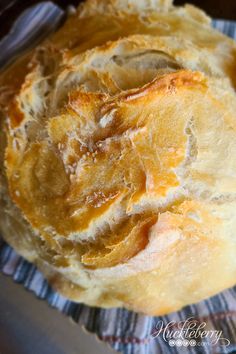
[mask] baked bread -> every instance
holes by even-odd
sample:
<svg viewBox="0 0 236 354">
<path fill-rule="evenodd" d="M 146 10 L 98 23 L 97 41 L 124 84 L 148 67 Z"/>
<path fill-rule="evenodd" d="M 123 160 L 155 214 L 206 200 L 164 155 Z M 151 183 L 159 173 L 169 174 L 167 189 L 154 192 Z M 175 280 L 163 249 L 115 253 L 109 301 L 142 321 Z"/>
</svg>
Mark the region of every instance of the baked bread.
<svg viewBox="0 0 236 354">
<path fill-rule="evenodd" d="M 233 41 L 211 28 L 209 18 L 200 10 L 192 6 L 174 7 L 169 0 L 87 0 L 57 33 L 1 73 L 0 190 L 0 231 L 7 242 L 42 271 L 51 285 L 68 298 L 94 306 L 108 307 L 123 307 L 151 315 L 166 314 L 210 296 L 236 283 L 236 94 L 236 46 Z"/>
</svg>

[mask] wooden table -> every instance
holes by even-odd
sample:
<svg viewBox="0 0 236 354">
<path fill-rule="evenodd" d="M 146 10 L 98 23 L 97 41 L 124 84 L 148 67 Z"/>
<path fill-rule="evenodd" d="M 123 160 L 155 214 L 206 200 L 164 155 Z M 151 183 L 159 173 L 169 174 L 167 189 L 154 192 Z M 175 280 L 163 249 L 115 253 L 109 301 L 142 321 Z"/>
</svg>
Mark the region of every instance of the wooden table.
<svg viewBox="0 0 236 354">
<path fill-rule="evenodd" d="M 205 10 L 208 14 L 212 16 L 212 17 L 225 19 L 236 20 L 236 0 L 189 0 L 187 2 L 195 5 Z M 186 3 L 186 1 L 180 0 L 176 0 L 173 2 L 177 5 L 178 5 Z"/>
<path fill-rule="evenodd" d="M 39 0 L 0 0 L 0 38 L 9 31 L 11 25 L 14 20 L 24 9 L 33 4 L 39 2 Z M 209 13 L 212 17 L 236 20 L 236 0 L 189 0 L 188 2 L 196 5 L 200 7 Z M 82 0 L 51 0 L 55 3 L 64 8 L 69 4 L 78 5 Z M 174 0 L 175 4 L 178 5 L 186 3 L 186 1 L 180 0 Z"/>
</svg>

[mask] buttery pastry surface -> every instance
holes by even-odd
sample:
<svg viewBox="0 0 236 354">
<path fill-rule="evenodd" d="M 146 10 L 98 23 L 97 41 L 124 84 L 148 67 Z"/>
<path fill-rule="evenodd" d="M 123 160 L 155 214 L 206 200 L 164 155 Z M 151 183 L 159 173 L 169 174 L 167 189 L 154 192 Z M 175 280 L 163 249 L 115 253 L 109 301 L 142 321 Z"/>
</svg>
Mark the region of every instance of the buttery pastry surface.
<svg viewBox="0 0 236 354">
<path fill-rule="evenodd" d="M 192 6 L 174 7 L 170 1 L 86 0 L 57 32 L 0 74 L 0 101 L 1 107 L 0 126 L 0 233 L 23 256 L 37 265 L 56 289 L 68 298 L 94 306 L 109 307 L 121 306 L 151 315 L 162 315 L 208 297 L 236 283 L 236 98 L 235 91 L 236 47 L 235 42 L 211 28 L 210 19 L 200 10 Z"/>
</svg>

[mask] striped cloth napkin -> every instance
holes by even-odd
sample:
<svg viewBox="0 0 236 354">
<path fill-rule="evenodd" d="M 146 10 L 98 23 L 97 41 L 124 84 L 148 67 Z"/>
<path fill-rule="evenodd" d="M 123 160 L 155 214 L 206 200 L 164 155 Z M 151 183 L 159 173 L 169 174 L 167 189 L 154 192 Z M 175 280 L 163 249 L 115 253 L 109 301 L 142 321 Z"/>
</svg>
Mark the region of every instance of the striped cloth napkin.
<svg viewBox="0 0 236 354">
<path fill-rule="evenodd" d="M 101 339 L 107 342 L 116 350 L 125 354 L 165 354 L 169 353 L 194 354 L 236 353 L 236 286 L 218 295 L 194 305 L 186 307 L 181 311 L 162 317 L 151 317 L 139 314 L 122 309 L 116 309 L 106 310 L 98 308 L 93 308 L 69 301 L 57 293 L 49 286 L 41 273 L 31 264 L 26 261 L 0 238 L 0 270 L 5 274 L 11 276 L 14 280 L 33 292 L 37 297 L 46 301 L 52 306 L 74 319 L 79 325 L 83 325 L 89 331 L 96 334 Z M 63 11 L 50 2 L 43 2 L 27 10 L 19 17 L 8 36 L 0 42 L 0 66 L 11 60 L 28 48 L 38 42 L 57 26 L 63 15 Z M 212 24 L 221 31 L 236 39 L 236 23 L 228 21 L 216 20 Z"/>
</svg>

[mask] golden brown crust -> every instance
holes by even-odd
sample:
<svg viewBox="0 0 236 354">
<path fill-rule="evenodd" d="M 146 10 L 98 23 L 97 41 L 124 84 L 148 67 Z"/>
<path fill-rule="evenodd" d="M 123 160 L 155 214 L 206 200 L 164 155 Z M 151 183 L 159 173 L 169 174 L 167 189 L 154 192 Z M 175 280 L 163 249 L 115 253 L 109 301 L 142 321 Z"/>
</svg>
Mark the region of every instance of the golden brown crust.
<svg viewBox="0 0 236 354">
<path fill-rule="evenodd" d="M 18 252 L 38 266 L 56 289 L 69 298 L 92 305 L 105 307 L 122 306 L 149 314 L 165 314 L 202 299 L 234 284 L 236 271 L 234 229 L 236 222 L 236 135 L 235 122 L 236 100 L 234 89 L 235 83 L 235 60 L 236 44 L 209 27 L 209 18 L 201 11 L 188 5 L 183 8 L 175 8 L 170 1 L 135 1 L 129 0 L 92 1 L 88 0 L 62 28 L 40 46 L 2 73 L 0 82 L 4 90 L 0 97 L 1 106 L 0 185 L 0 229 L 4 237 Z"/>
</svg>

